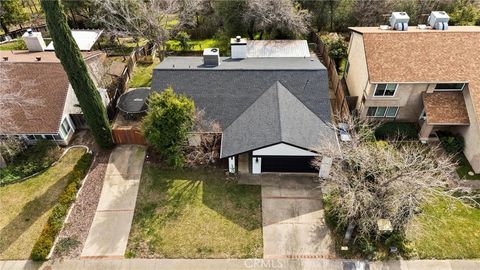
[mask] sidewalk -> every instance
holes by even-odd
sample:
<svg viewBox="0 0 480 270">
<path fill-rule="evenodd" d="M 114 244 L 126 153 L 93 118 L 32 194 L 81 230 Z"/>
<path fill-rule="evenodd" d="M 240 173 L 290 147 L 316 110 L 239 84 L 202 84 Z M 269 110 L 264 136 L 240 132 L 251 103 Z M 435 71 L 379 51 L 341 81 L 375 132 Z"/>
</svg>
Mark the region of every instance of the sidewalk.
<svg viewBox="0 0 480 270">
<path fill-rule="evenodd" d="M 81 270 L 152 270 L 156 269 L 169 270 L 242 270 L 252 269 L 254 270 L 267 269 L 294 270 L 387 270 L 473 270 L 480 269 L 480 260 L 424 260 L 402 261 L 378 262 L 371 262 L 344 260 L 329 260 L 319 259 L 297 260 L 240 259 L 200 259 L 196 260 L 180 259 L 117 259 L 115 260 L 107 259 L 101 260 L 66 260 L 54 262 L 46 262 L 42 264 L 34 263 L 30 261 L 0 261 L 0 270 Z"/>
<path fill-rule="evenodd" d="M 121 145 L 114 149 L 110 157 L 109 163 L 106 170 L 104 183 L 95 215 L 84 247 L 80 258 L 123 258 L 125 251 L 132 222 L 139 185 L 145 154 L 145 150 L 143 147 L 134 145 Z"/>
</svg>

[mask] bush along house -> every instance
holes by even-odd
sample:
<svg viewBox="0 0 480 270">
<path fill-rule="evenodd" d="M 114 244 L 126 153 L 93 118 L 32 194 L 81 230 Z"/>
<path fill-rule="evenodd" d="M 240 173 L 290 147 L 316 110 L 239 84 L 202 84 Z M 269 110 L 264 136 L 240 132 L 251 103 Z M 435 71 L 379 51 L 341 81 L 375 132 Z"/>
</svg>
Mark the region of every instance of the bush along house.
<svg viewBox="0 0 480 270">
<path fill-rule="evenodd" d="M 480 116 L 480 26 L 448 26 L 449 15 L 442 11 L 435 11 L 430 14 L 427 25 L 408 26 L 409 16 L 404 12 L 393 12 L 390 18 L 390 25 L 383 25 L 379 27 L 351 27 L 348 60 L 345 76 L 350 95 L 357 98 L 355 109 L 361 117 L 368 117 L 386 121 L 393 121 L 419 123 L 419 139 L 424 142 L 438 139 L 436 132 L 445 131 L 463 136 L 465 143 L 464 153 L 476 173 L 480 173 L 480 134 L 478 120 Z"/>
<path fill-rule="evenodd" d="M 30 144 L 42 139 L 52 141 L 60 145 L 67 145 L 76 129 L 87 127 L 77 99 L 64 70 L 59 60 L 56 56 L 52 44 L 46 46 L 41 33 L 29 31 L 23 37 L 28 49 L 24 51 L 0 51 L 0 136 L 13 136 L 24 140 Z M 76 31 L 83 35 L 75 34 L 76 40 L 81 49 L 86 49 L 82 53 L 88 69 L 96 83 L 99 75 L 103 69 L 103 62 L 106 56 L 103 52 L 95 51 L 89 51 L 102 31 L 90 31 Z M 106 106 L 110 102 L 105 89 L 98 89 Z M 92 32 L 86 39 L 84 34 Z"/>
<path fill-rule="evenodd" d="M 330 128 L 331 114 L 327 71 L 314 54 L 310 53 L 307 42 L 303 40 L 259 40 L 251 41 L 238 37 L 231 40 L 231 57 L 221 57 L 217 48 L 204 49 L 203 57 L 168 57 L 153 70 L 152 90 L 161 91 L 171 86 L 175 92 L 187 95 L 193 99 L 197 108 L 204 110 L 206 118 L 219 122 L 222 129 L 220 157 L 228 159 L 230 172 L 250 173 L 257 174 L 269 172 L 318 172 L 309 164 L 316 155 L 315 148 L 325 143 L 336 143 L 335 132 Z"/>
</svg>

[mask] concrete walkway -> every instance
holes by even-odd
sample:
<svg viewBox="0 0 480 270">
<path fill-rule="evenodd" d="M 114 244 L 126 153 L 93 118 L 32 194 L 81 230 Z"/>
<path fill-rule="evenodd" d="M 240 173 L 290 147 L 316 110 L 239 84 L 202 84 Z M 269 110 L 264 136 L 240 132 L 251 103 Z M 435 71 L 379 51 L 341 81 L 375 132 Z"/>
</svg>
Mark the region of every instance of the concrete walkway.
<svg viewBox="0 0 480 270">
<path fill-rule="evenodd" d="M 102 260 L 65 260 L 53 262 L 37 263 L 29 261 L 0 261 L 0 270 L 154 270 L 158 269 L 165 270 L 245 270 L 275 269 L 284 270 L 400 270 L 473 270 L 480 269 L 480 260 L 423 260 L 401 261 L 375 262 L 356 261 L 346 260 L 327 260 L 323 259 L 295 260 L 255 259 L 200 259 L 196 260 L 180 259 L 104 259 Z"/>
<path fill-rule="evenodd" d="M 85 245 L 81 254 L 81 258 L 123 258 L 125 251 L 131 227 L 143 164 L 145 156 L 145 151 L 144 147 L 133 145 L 123 145 L 117 147 L 111 154 L 108 166 L 107 167 L 102 191 L 95 215 Z"/>
<path fill-rule="evenodd" d="M 324 221 L 324 213 L 321 200 L 321 191 L 313 181 L 311 177 L 299 175 L 285 176 L 278 177 L 276 182 L 267 177 L 268 181 L 262 181 L 262 205 L 263 227 L 264 259 L 291 259 L 334 258 L 335 254 L 331 237 L 330 232 Z"/>
</svg>

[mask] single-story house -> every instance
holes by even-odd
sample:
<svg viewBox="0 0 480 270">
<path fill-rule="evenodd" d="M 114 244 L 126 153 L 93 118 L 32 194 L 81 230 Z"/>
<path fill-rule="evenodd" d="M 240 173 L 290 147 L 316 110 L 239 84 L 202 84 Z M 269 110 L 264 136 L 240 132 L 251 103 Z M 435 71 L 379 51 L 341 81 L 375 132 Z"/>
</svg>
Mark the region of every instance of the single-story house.
<svg viewBox="0 0 480 270">
<path fill-rule="evenodd" d="M 53 141 L 61 145 L 68 144 L 74 132 L 77 128 L 85 126 L 85 122 L 78 101 L 61 64 L 54 52 L 39 51 L 38 46 L 42 41 L 41 36 L 34 32 L 27 43 L 29 50 L 23 51 L 0 51 L 0 136 L 6 135 L 19 137 L 30 143 L 34 143 L 38 140 L 43 139 Z M 102 67 L 106 54 L 96 51 L 89 51 L 82 54 L 93 79 L 97 85 L 98 72 Z M 108 96 L 105 89 L 98 89 L 106 105 L 109 101 Z M 31 41 L 36 38 L 36 42 Z"/>
<path fill-rule="evenodd" d="M 197 108 L 205 111 L 206 118 L 219 122 L 222 129 L 222 136 L 220 157 L 229 159 L 229 170 L 244 173 L 287 172 L 312 172 L 316 171 L 311 165 L 312 158 L 318 155 L 314 150 L 323 144 L 336 142 L 335 132 L 329 125 L 332 116 L 328 88 L 328 77 L 326 69 L 313 53 L 311 55 L 306 41 L 249 41 L 238 37 L 232 40 L 232 57 L 220 57 L 218 49 L 205 49 L 203 57 L 168 57 L 153 70 L 152 90 L 161 91 L 171 86 L 177 93 L 185 94 L 193 99 Z"/>
<path fill-rule="evenodd" d="M 355 108 L 361 117 L 368 117 L 385 121 L 414 122 L 420 126 L 419 139 L 425 142 L 437 139 L 436 132 L 445 131 L 460 134 L 466 139 L 464 152 L 475 172 L 480 173 L 480 131 L 479 127 L 480 111 L 480 26 L 448 26 L 448 14 L 442 11 L 435 11 L 429 16 L 428 25 L 408 26 L 409 16 L 404 12 L 394 12 L 390 18 L 390 25 L 378 27 L 350 27 L 351 35 L 348 53 L 348 61 L 345 76 L 350 95 L 358 98 Z"/>
</svg>

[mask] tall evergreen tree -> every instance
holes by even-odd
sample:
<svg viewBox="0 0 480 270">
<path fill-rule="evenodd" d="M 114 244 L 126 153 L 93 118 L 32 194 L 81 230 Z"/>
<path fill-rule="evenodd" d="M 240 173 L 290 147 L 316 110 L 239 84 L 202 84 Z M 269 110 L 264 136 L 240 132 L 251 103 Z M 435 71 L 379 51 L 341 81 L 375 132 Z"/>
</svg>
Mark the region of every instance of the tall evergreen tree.
<svg viewBox="0 0 480 270">
<path fill-rule="evenodd" d="M 73 38 L 70 30 L 67 24 L 67 18 L 63 11 L 63 7 L 59 0 L 41 0 L 41 6 L 45 13 L 48 28 L 53 41 L 55 45 L 55 53 L 60 60 L 68 76 L 70 82 L 78 99 L 87 123 L 91 129 L 97 143 L 101 148 L 108 148 L 113 145 L 111 129 L 108 120 L 107 114 L 102 102 L 100 95 L 88 73 L 87 68 L 79 49 Z"/>
</svg>

